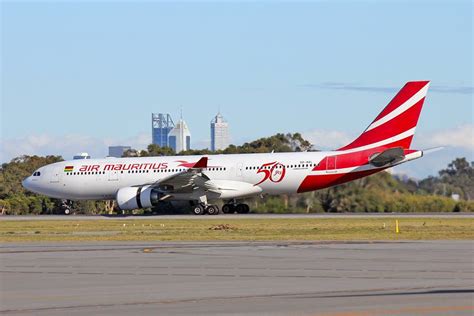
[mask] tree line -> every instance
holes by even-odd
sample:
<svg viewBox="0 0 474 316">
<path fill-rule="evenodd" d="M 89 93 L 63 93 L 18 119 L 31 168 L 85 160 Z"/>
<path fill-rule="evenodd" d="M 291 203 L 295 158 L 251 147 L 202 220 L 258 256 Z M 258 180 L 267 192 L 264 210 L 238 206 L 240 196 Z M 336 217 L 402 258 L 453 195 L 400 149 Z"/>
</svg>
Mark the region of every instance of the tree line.
<svg viewBox="0 0 474 316">
<path fill-rule="evenodd" d="M 456 158 L 446 168 L 438 172 L 438 176 L 434 176 L 418 181 L 408 179 L 404 181 L 386 172 L 381 172 L 365 178 L 330 188 L 303 194 L 255 197 L 246 201 L 254 212 L 264 213 L 268 212 L 279 213 L 349 212 L 474 212 L 474 164 L 463 158 Z M 21 156 L 1 165 L 0 174 L 0 210 L 2 214 L 48 214 L 61 213 L 62 201 L 26 191 L 21 185 L 21 181 L 41 166 L 64 160 L 59 156 Z M 278 134 L 246 143 L 240 146 L 231 145 L 227 148 L 216 153 L 224 154 L 305 151 L 311 149 L 311 144 L 298 133 L 293 134 Z M 80 214 L 101 214 L 113 212 L 114 208 L 114 201 L 77 201 L 72 203 L 72 212 Z M 177 154 L 170 148 L 150 144 L 146 150 L 130 150 L 124 153 L 124 157 L 151 156 L 167 156 Z M 187 212 L 186 204 L 173 204 L 165 203 L 153 210 L 141 210 L 137 212 Z M 179 155 L 206 155 L 213 154 L 208 149 L 182 151 Z"/>
</svg>

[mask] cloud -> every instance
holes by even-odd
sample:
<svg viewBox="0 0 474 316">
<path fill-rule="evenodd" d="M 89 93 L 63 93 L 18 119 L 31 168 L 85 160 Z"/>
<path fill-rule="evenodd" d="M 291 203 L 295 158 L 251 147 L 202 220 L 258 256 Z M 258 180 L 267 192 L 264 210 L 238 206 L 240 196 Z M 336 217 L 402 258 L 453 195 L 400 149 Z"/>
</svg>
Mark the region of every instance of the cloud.
<svg viewBox="0 0 474 316">
<path fill-rule="evenodd" d="M 443 146 L 457 148 L 469 151 L 474 152 L 474 124 L 466 124 L 459 126 L 446 129 L 442 129 L 429 132 L 417 132 L 415 136 L 416 147 L 425 148 Z M 356 138 L 357 134 L 351 134 L 335 130 L 324 130 L 314 129 L 302 133 L 303 137 L 310 141 L 316 148 L 333 149 L 347 144 Z"/>
<path fill-rule="evenodd" d="M 447 146 L 451 147 L 460 148 L 470 151 L 474 151 L 474 124 L 467 124 L 456 127 L 450 129 L 440 130 L 428 133 L 421 133 L 417 135 L 418 139 L 417 142 L 426 146 Z"/>
<path fill-rule="evenodd" d="M 137 149 L 144 149 L 151 142 L 150 133 L 143 132 L 128 138 L 99 138 L 90 136 L 74 135 L 55 136 L 46 134 L 32 135 L 24 137 L 2 139 L 0 151 L 0 161 L 5 162 L 22 155 L 61 155 L 66 159 L 71 159 L 73 155 L 79 152 L 88 152 L 92 157 L 97 158 L 105 157 L 108 153 L 108 146 L 115 145 L 128 145 Z M 421 179 L 429 175 L 436 175 L 440 169 L 446 168 L 447 164 L 457 157 L 465 157 L 469 160 L 474 160 L 474 124 L 468 124 L 457 127 L 429 132 L 420 132 L 416 133 L 413 147 L 422 149 L 439 146 L 448 146 L 443 150 L 427 155 L 421 159 L 398 166 L 394 169 L 394 173 L 404 173 L 412 177 Z M 303 137 L 311 142 L 316 148 L 325 150 L 339 148 L 351 142 L 358 135 L 336 130 L 330 130 L 314 129 L 302 133 Z M 204 148 L 208 146 L 208 139 L 194 143 L 194 148 Z"/>
<path fill-rule="evenodd" d="M 74 154 L 81 152 L 88 152 L 94 158 L 99 158 L 107 156 L 108 152 L 108 146 L 117 145 L 127 145 L 137 149 L 144 149 L 151 141 L 149 133 L 140 133 L 131 137 L 122 139 L 116 138 L 108 138 L 102 139 L 90 136 L 74 135 L 55 136 L 46 134 L 32 135 L 23 137 L 4 139 L 2 141 L 2 146 L 0 149 L 0 161 L 5 162 L 9 161 L 13 158 L 23 155 L 38 155 L 42 156 L 49 155 L 60 155 L 67 159 L 71 159 Z"/>
<path fill-rule="evenodd" d="M 316 129 L 308 131 L 302 133 L 302 136 L 306 139 L 311 142 L 316 149 L 335 149 L 345 145 L 349 143 L 354 137 L 354 136 L 347 134 L 347 133 L 335 130 L 322 130 Z"/>
<path fill-rule="evenodd" d="M 423 179 L 430 175 L 435 177 L 441 169 L 446 169 L 446 168 L 450 162 L 459 157 L 465 157 L 468 161 L 472 161 L 474 159 L 472 150 L 468 150 L 457 147 L 447 147 L 442 150 L 425 155 L 421 158 L 395 167 L 393 172 L 396 174 L 403 174 L 418 179 Z"/>
<path fill-rule="evenodd" d="M 326 82 L 319 84 L 303 84 L 302 87 L 320 89 L 342 90 L 349 91 L 369 92 L 382 93 L 395 93 L 399 91 L 401 87 L 389 86 L 376 86 L 356 84 L 351 83 L 337 82 Z M 474 94 L 474 87 L 470 86 L 456 86 L 434 85 L 430 85 L 430 92 L 442 93 L 465 94 Z"/>
</svg>

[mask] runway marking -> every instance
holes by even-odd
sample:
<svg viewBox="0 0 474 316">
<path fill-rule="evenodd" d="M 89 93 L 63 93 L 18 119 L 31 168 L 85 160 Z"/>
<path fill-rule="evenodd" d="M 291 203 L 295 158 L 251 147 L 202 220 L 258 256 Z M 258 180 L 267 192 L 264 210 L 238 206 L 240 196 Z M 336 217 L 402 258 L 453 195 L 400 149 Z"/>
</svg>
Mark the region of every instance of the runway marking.
<svg viewBox="0 0 474 316">
<path fill-rule="evenodd" d="M 108 271 L 100 272 L 82 272 L 60 271 L 32 271 L 10 270 L 0 270 L 0 273 L 19 274 L 45 274 L 68 275 L 72 275 L 76 274 L 81 275 L 91 275 L 114 276 L 120 275 L 125 276 L 157 276 L 180 277 L 209 277 L 254 278 L 301 278 L 324 279 L 362 279 L 375 280 L 379 279 L 402 280 L 411 280 L 413 279 L 422 280 L 426 279 L 431 280 L 473 280 L 474 278 L 465 277 L 461 278 L 455 278 L 427 277 L 410 277 L 374 276 L 369 276 L 333 275 L 305 275 L 297 274 L 293 275 L 251 274 L 240 274 L 236 273 L 232 274 L 218 274 L 196 273 L 146 273 L 138 272 L 134 273 L 124 272 L 112 272 Z M 239 269 L 232 269 L 235 271 Z"/>
</svg>

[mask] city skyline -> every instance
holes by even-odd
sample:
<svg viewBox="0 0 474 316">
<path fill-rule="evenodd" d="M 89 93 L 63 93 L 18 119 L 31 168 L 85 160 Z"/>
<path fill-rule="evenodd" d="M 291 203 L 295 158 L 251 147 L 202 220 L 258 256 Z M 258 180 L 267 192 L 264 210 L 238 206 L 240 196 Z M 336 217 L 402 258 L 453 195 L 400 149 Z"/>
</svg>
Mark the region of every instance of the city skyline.
<svg viewBox="0 0 474 316">
<path fill-rule="evenodd" d="M 211 138 L 208 146 L 202 147 L 195 147 L 193 148 L 190 136 L 192 135 L 189 134 L 189 140 L 185 141 L 186 146 L 176 145 L 177 138 L 174 134 L 172 141 L 170 138 L 170 133 L 175 129 L 179 130 L 182 127 L 177 127 L 184 124 L 188 134 L 190 133 L 190 129 L 187 124 L 183 119 L 183 112 L 180 113 L 180 119 L 176 125 L 172 117 L 169 113 L 152 113 L 151 118 L 151 123 L 152 127 L 151 134 L 151 143 L 163 147 L 169 147 L 179 154 L 177 147 L 191 149 L 208 149 L 212 151 L 223 150 L 227 148 L 230 144 L 229 126 L 227 121 L 225 121 L 220 111 L 212 118 L 210 125 L 210 130 Z"/>
<path fill-rule="evenodd" d="M 274 3 L 98 3 L 84 2 L 47 4 L 30 2 L 2 2 L 2 59 L 1 138 L 0 161 L 5 162 L 21 154 L 36 155 L 60 154 L 67 158 L 79 151 L 87 151 L 94 157 L 106 157 L 108 145 L 125 144 L 140 149 L 151 143 L 148 113 L 156 111 L 156 104 L 166 104 L 159 111 L 175 115 L 182 104 L 187 122 L 193 133 L 193 148 L 209 147 L 210 137 L 208 128 L 196 128 L 221 106 L 225 116 L 232 119 L 233 143 L 238 144 L 279 133 L 300 132 L 320 149 L 338 148 L 357 136 L 406 81 L 424 79 L 432 82 L 412 146 L 420 149 L 449 144 L 448 149 L 403 166 L 396 170 L 420 177 L 435 173 L 459 155 L 474 161 L 472 57 L 472 1 L 438 2 L 411 1 L 409 8 L 396 2 L 340 2 Z"/>
</svg>

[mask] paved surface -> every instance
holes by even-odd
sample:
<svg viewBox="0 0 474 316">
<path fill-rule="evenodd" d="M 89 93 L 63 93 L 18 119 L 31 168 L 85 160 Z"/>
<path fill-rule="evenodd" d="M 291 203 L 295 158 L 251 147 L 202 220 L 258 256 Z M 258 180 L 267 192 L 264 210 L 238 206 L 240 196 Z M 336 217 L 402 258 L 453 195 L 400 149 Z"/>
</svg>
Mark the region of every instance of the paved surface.
<svg viewBox="0 0 474 316">
<path fill-rule="evenodd" d="M 0 221 L 5 220 L 13 220 L 17 221 L 26 220 L 93 220 L 124 219 L 129 220 L 133 219 L 140 220 L 167 219 L 212 219 L 225 217 L 231 219 L 243 219 L 247 218 L 254 219 L 263 219 L 274 218 L 278 219 L 303 218 L 384 218 L 388 217 L 407 218 L 413 217 L 422 218 L 474 218 L 474 213 L 368 213 L 337 213 L 333 214 L 321 213 L 315 214 L 220 214 L 219 217 L 206 215 L 205 216 L 187 215 L 166 215 L 144 216 L 91 216 L 79 215 L 75 216 L 55 215 L 25 216 L 0 216 Z"/>
<path fill-rule="evenodd" d="M 474 292 L 473 241 L 436 241 L 432 242 L 382 242 L 360 243 L 323 242 L 193 243 L 108 243 L 82 244 L 5 244 L 0 247 L 0 309 L 3 314 L 26 315 L 187 315 L 231 314 L 236 315 L 330 315 L 334 316 L 403 315 L 474 315 Z"/>
</svg>

